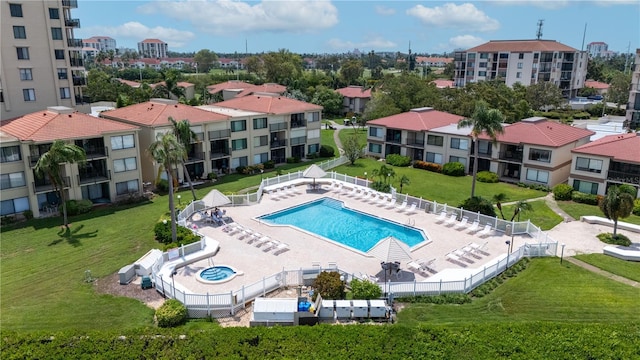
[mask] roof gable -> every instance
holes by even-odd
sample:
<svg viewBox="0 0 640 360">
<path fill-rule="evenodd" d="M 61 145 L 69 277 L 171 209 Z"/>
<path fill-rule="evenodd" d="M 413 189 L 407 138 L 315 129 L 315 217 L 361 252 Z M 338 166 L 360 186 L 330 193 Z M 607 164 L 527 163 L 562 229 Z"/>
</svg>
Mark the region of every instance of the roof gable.
<svg viewBox="0 0 640 360">
<path fill-rule="evenodd" d="M 426 131 L 452 124 L 456 124 L 465 117 L 444 112 L 438 111 L 431 108 L 418 108 L 410 111 L 382 118 L 366 122 L 367 124 L 384 126 L 390 128 L 413 131 Z"/>
<path fill-rule="evenodd" d="M 366 89 L 360 86 L 347 86 L 349 87 L 342 88 L 335 90 L 337 92 L 343 96 L 343 97 L 352 98 L 371 98 L 371 89 Z"/>
<path fill-rule="evenodd" d="M 125 121 L 143 126 L 154 127 L 168 126 L 170 123 L 168 119 L 170 117 L 177 121 L 185 119 L 189 121 L 192 125 L 197 124 L 228 120 L 229 116 L 213 112 L 207 111 L 194 107 L 162 99 L 158 99 L 117 109 L 102 112 L 100 116 Z"/>
<path fill-rule="evenodd" d="M 225 101 L 214 104 L 217 106 L 263 113 L 272 114 L 287 114 L 298 113 L 308 111 L 320 111 L 323 109 L 321 106 L 281 96 L 255 95 L 248 95 L 250 96 L 238 97 Z"/>
<path fill-rule="evenodd" d="M 551 147 L 559 147 L 581 139 L 589 137 L 595 133 L 592 131 L 571 126 L 538 118 L 531 118 L 512 124 L 504 126 L 504 132 L 496 136 L 497 141 L 501 142 L 519 144 L 527 144 Z M 478 137 L 486 140 L 491 139 L 484 133 Z"/>
<path fill-rule="evenodd" d="M 563 44 L 554 40 L 491 40 L 491 41 L 469 49 L 465 52 L 530 52 L 534 51 L 539 52 L 549 52 L 553 51 L 570 52 L 577 52 L 578 50 Z"/>
<path fill-rule="evenodd" d="M 629 134 L 612 135 L 606 136 L 592 142 L 573 149 L 572 152 L 586 154 L 603 156 L 612 158 L 617 161 L 637 163 L 640 163 L 640 133 L 627 133 Z"/>
</svg>

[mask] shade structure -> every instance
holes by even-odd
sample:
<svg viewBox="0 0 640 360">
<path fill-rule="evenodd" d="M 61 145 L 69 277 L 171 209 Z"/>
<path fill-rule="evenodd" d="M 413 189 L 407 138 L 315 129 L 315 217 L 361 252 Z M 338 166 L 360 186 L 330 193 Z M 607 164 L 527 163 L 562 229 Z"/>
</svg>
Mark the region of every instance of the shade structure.
<svg viewBox="0 0 640 360">
<path fill-rule="evenodd" d="M 388 263 L 408 261 L 412 259 L 411 253 L 409 247 L 403 242 L 391 236 L 389 236 L 381 240 L 368 251 L 367 253 L 374 256 L 383 262 Z"/>
<path fill-rule="evenodd" d="M 304 178 L 313 178 L 314 180 L 314 185 L 315 183 L 315 179 L 324 177 L 327 173 L 321 168 L 315 164 L 313 164 L 307 168 L 303 173 Z"/>
<path fill-rule="evenodd" d="M 204 201 L 206 207 L 215 207 L 224 205 L 232 203 L 231 202 L 231 200 L 225 195 L 219 191 L 215 189 L 213 189 L 201 200 Z"/>
</svg>

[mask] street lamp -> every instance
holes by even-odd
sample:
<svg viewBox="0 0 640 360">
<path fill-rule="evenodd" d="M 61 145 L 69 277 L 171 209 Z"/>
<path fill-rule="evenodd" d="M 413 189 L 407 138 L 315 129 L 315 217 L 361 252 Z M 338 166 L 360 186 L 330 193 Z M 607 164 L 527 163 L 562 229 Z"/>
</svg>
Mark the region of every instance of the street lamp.
<svg viewBox="0 0 640 360">
<path fill-rule="evenodd" d="M 510 252 L 511 241 L 508 240 L 504 242 L 507 246 L 507 261 L 505 269 L 508 268 L 509 264 L 509 260 Z"/>
<path fill-rule="evenodd" d="M 365 186 L 367 186 L 368 179 L 367 177 L 367 173 L 365 170 L 364 174 L 365 182 Z"/>
<path fill-rule="evenodd" d="M 565 245 L 565 243 L 562 243 L 561 246 L 561 253 L 560 264 L 564 263 L 563 262 L 563 256 Z"/>
<path fill-rule="evenodd" d="M 178 198 L 179 205 L 181 205 L 181 195 L 177 195 L 177 200 Z"/>
<path fill-rule="evenodd" d="M 514 236 L 514 231 L 515 227 L 513 223 L 511 224 L 506 225 L 507 232 L 508 233 L 506 234 L 511 236 L 509 252 L 513 252 Z"/>
</svg>

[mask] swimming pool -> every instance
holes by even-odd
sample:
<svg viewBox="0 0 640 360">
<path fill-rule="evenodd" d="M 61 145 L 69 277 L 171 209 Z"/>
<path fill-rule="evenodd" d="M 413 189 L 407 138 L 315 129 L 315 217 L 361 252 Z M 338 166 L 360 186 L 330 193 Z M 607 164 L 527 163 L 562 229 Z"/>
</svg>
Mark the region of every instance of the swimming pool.
<svg viewBox="0 0 640 360">
<path fill-rule="evenodd" d="M 305 231 L 313 233 L 363 252 L 367 252 L 380 240 L 390 236 L 402 241 L 411 248 L 427 240 L 426 236 L 423 231 L 413 227 L 407 226 L 344 207 L 342 202 L 334 199 L 323 198 L 270 214 L 259 217 L 260 220 L 270 224 L 295 226 Z"/>
<path fill-rule="evenodd" d="M 203 269 L 199 271 L 196 278 L 201 282 L 209 284 L 217 284 L 229 281 L 236 277 L 238 275 L 242 275 L 242 273 L 233 268 L 229 266 L 223 265 L 218 265 Z"/>
</svg>

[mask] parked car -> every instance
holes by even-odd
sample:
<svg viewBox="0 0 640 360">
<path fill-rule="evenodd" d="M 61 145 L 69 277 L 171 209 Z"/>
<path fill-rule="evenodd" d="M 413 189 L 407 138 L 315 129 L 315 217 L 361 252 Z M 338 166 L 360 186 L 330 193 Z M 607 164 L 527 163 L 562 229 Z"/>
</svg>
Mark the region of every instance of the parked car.
<svg viewBox="0 0 640 360">
<path fill-rule="evenodd" d="M 603 100 L 603 96 L 601 95 L 592 95 L 587 97 L 589 98 L 587 99 L 592 100 Z"/>
</svg>

